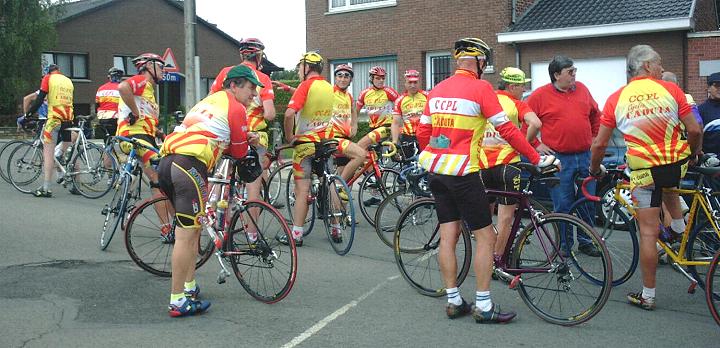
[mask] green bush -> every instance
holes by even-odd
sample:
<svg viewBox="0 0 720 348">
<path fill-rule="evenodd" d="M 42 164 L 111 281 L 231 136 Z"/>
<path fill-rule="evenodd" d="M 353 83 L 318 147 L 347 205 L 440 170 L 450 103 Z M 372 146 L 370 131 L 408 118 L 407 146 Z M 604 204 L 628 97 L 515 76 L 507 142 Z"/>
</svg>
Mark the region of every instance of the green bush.
<svg viewBox="0 0 720 348">
<path fill-rule="evenodd" d="M 283 90 L 278 88 L 274 88 L 275 98 L 274 105 L 275 103 L 276 112 L 279 114 L 284 114 L 287 108 L 287 106 L 292 96 L 292 93 Z M 280 80 L 278 81 L 288 85 L 292 87 L 296 87 L 300 84 L 300 80 Z"/>
</svg>

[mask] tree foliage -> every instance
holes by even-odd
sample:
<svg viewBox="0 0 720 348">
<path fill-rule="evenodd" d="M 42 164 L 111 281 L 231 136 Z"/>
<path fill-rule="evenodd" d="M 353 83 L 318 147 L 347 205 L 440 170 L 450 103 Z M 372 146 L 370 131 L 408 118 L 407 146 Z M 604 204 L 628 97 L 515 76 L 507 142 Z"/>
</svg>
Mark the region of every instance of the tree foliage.
<svg viewBox="0 0 720 348">
<path fill-rule="evenodd" d="M 55 45 L 56 39 L 56 33 L 53 15 L 51 14 L 50 7 L 59 5 L 65 1 L 37 0 L 0 0 L 0 63 L 0 114 L 14 114 L 18 112 L 18 105 L 21 105 L 22 97 L 38 87 L 41 75 L 41 53 Z"/>
<path fill-rule="evenodd" d="M 271 75 L 271 79 L 276 81 L 283 80 L 297 80 L 298 78 L 298 74 L 297 69 L 292 69 L 294 70 L 286 70 L 273 72 Z"/>
</svg>

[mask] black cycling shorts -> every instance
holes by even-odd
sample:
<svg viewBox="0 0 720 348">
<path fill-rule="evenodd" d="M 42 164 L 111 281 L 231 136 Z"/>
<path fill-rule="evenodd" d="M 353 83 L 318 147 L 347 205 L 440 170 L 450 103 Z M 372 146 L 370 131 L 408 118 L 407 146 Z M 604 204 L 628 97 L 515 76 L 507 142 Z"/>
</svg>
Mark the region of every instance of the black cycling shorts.
<svg viewBox="0 0 720 348">
<path fill-rule="evenodd" d="M 680 161 L 670 164 L 649 168 L 650 174 L 652 177 L 653 185 L 649 188 L 638 187 L 633 190 L 633 198 L 639 208 L 645 208 L 647 204 L 646 196 L 648 190 L 651 190 L 649 207 L 661 207 L 663 188 L 677 188 L 683 175 L 683 166 L 687 163 L 688 159 L 687 158 Z"/>
<path fill-rule="evenodd" d="M 113 119 L 102 119 L 98 120 L 98 124 L 104 129 L 104 131 L 101 135 L 106 142 L 107 138 L 108 138 L 116 135 L 117 127 L 117 119 L 111 118 Z"/>
<path fill-rule="evenodd" d="M 172 154 L 162 158 L 158 167 L 158 178 L 160 190 L 169 198 L 175 210 L 175 218 L 179 226 L 185 228 L 196 228 L 200 227 L 199 217 L 205 214 L 205 204 L 207 200 L 207 168 L 204 163 L 194 157 L 176 154 Z"/>
<path fill-rule="evenodd" d="M 521 170 L 511 164 L 501 164 L 488 169 L 481 170 L 481 178 L 486 188 L 499 191 L 518 192 L 520 191 L 520 179 Z M 509 197 L 497 197 L 494 195 L 488 195 L 488 201 L 491 203 L 495 203 L 496 199 L 501 205 L 513 205 L 517 203 L 517 199 Z"/>
<path fill-rule="evenodd" d="M 481 179 L 479 173 L 472 173 L 465 176 L 451 176 L 429 173 L 429 186 L 435 200 L 435 206 L 440 223 L 446 223 L 461 220 L 461 219 L 467 223 L 468 228 L 472 231 L 489 226 L 492 222 L 488 202 L 483 184 Z"/>
</svg>

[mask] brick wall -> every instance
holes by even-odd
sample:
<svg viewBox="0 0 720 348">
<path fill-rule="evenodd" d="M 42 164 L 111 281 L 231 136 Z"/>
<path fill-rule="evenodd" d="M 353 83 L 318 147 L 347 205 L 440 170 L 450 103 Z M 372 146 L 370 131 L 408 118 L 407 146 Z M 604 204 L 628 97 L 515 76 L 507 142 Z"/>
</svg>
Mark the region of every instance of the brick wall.
<svg viewBox="0 0 720 348">
<path fill-rule="evenodd" d="M 687 61 L 689 78 L 686 92 L 691 94 L 699 104 L 707 99 L 707 77 L 703 76 L 699 76 L 699 62 L 702 60 L 720 60 L 720 36 L 709 36 L 711 37 L 693 38 L 688 38 L 688 57 Z"/>
</svg>

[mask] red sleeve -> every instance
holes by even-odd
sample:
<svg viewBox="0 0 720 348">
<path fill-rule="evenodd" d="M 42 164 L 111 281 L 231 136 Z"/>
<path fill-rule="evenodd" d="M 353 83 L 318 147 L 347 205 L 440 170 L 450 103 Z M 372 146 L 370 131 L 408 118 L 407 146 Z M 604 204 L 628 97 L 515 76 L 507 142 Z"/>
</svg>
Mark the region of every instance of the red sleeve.
<svg viewBox="0 0 720 348">
<path fill-rule="evenodd" d="M 518 118 L 520 123 L 524 122 L 524 116 L 528 113 L 533 112 L 531 108 L 525 102 L 518 100 L 514 100 L 515 105 L 518 110 Z"/>
<path fill-rule="evenodd" d="M 49 93 L 49 81 L 51 74 L 46 74 L 43 78 L 41 82 L 40 91 L 47 93 L 45 94 Z"/>
<path fill-rule="evenodd" d="M 147 85 L 147 80 L 144 76 L 140 75 L 136 75 L 126 80 L 130 86 L 133 93 L 133 95 L 140 96 L 142 95 L 144 90 Z"/>
<path fill-rule="evenodd" d="M 430 102 L 429 98 L 425 106 L 424 110 L 417 128 L 416 129 L 416 136 L 418 143 L 420 151 L 424 150 L 427 146 L 429 142 L 432 132 L 432 126 L 430 113 L 429 108 Z"/>
<path fill-rule="evenodd" d="M 302 109 L 306 101 L 308 92 L 312 81 L 303 81 L 297 88 L 288 104 L 288 108 L 298 111 Z"/>
<path fill-rule="evenodd" d="M 599 123 L 607 127 L 612 129 L 616 128 L 616 117 L 615 112 L 620 94 L 624 88 L 624 87 L 612 94 L 607 100 L 602 113 L 600 117 Z"/>
<path fill-rule="evenodd" d="M 357 109 L 359 110 L 363 108 L 364 106 L 365 95 L 366 95 L 369 90 L 370 89 L 366 89 L 362 91 L 361 92 L 357 101 Z"/>
<path fill-rule="evenodd" d="M 228 123 L 230 130 L 230 143 L 225 153 L 230 154 L 233 158 L 240 159 L 246 156 L 248 151 L 247 130 L 247 123 L 246 108 L 231 95 L 228 94 Z"/>
<path fill-rule="evenodd" d="M 477 89 L 477 100 L 479 101 L 480 105 L 481 112 L 485 118 L 490 118 L 504 112 L 495 93 L 492 88 L 490 84 L 486 81 L 478 81 L 482 82 Z"/>
<path fill-rule="evenodd" d="M 674 84 L 666 83 L 665 87 L 670 93 L 678 104 L 678 118 L 686 115 L 689 113 L 693 112 L 692 107 L 688 103 L 685 94 L 678 86 Z"/>
<path fill-rule="evenodd" d="M 209 94 L 212 94 L 217 92 L 223 89 L 222 86 L 227 74 L 232 67 L 230 66 L 231 67 L 226 67 L 222 69 L 221 70 L 218 74 L 215 80 L 213 81 Z"/>
<path fill-rule="evenodd" d="M 395 100 L 393 110 L 393 114 L 398 115 L 402 115 L 402 111 L 401 108 L 402 100 L 404 99 L 405 95 L 401 96 Z"/>
<path fill-rule="evenodd" d="M 259 96 L 262 101 L 270 100 L 274 100 L 275 97 L 273 88 L 271 80 L 266 74 L 262 73 L 258 73 L 259 78 L 260 76 L 260 81 L 264 86 L 260 92 Z"/>
<path fill-rule="evenodd" d="M 392 88 L 390 87 L 384 87 L 384 90 L 386 94 L 389 101 L 393 102 L 399 97 L 399 93 Z"/>
</svg>

